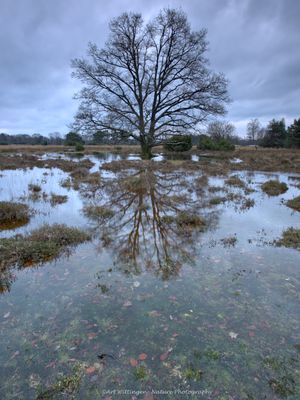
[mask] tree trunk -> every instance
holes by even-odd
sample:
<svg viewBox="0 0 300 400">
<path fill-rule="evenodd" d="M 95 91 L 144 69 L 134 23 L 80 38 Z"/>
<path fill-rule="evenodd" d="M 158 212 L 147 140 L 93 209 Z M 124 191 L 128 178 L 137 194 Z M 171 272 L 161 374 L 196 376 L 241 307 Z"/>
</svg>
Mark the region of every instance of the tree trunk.
<svg viewBox="0 0 300 400">
<path fill-rule="evenodd" d="M 142 159 L 151 159 L 153 156 L 151 150 L 151 146 L 150 146 L 146 143 L 141 143 Z"/>
</svg>

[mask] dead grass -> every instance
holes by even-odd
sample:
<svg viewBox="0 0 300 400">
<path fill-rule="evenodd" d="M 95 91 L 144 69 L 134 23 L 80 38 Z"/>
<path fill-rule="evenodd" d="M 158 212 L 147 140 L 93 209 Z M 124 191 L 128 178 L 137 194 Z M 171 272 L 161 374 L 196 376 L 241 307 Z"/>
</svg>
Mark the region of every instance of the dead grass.
<svg viewBox="0 0 300 400">
<path fill-rule="evenodd" d="M 267 181 L 261 185 L 261 189 L 270 196 L 276 196 L 285 193 L 288 189 L 288 187 L 286 183 L 277 181 L 278 180 L 271 180 Z"/>
<path fill-rule="evenodd" d="M 225 180 L 225 184 L 229 185 L 230 186 L 241 187 L 241 188 L 245 187 L 245 183 L 236 175 L 232 175 L 227 179 Z"/>
<path fill-rule="evenodd" d="M 282 237 L 274 242 L 276 246 L 281 246 L 285 247 L 299 249 L 300 251 L 300 229 L 296 229 L 292 227 L 291 227 L 282 232 Z"/>
<path fill-rule="evenodd" d="M 50 198 L 50 202 L 51 206 L 54 206 L 65 203 L 68 201 L 68 196 L 66 195 L 59 195 L 52 193 L 51 192 Z"/>
<path fill-rule="evenodd" d="M 286 204 L 289 207 L 295 210 L 300 212 L 300 196 L 298 196 L 294 198 L 287 201 Z"/>
<path fill-rule="evenodd" d="M 114 216 L 114 212 L 112 209 L 102 206 L 88 205 L 83 208 L 83 212 L 86 217 L 93 220 L 103 220 L 111 218 Z"/>
<path fill-rule="evenodd" d="M 54 224 L 53 226 L 45 225 L 33 231 L 27 235 L 17 235 L 11 238 L 0 238 L 0 271 L 10 267 L 17 266 L 22 268 L 28 266 L 41 263 L 58 257 L 63 254 L 68 254 L 72 247 L 91 239 L 90 235 L 79 229 L 66 226 L 67 225 Z"/>
<path fill-rule="evenodd" d="M 13 202 L 0 202 L 0 230 L 8 229 L 12 229 L 26 224 L 29 222 L 31 214 L 30 208 L 26 204 Z"/>
</svg>

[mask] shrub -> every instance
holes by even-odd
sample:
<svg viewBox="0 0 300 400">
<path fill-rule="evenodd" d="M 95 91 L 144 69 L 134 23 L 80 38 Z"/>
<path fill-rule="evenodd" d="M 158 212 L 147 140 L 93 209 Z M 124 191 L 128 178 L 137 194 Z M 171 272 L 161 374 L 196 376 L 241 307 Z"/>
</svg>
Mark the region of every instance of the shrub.
<svg viewBox="0 0 300 400">
<path fill-rule="evenodd" d="M 192 147 L 192 141 L 191 136 L 185 135 L 175 135 L 170 138 L 164 143 L 164 149 L 168 151 L 182 152 L 190 150 Z"/>
<path fill-rule="evenodd" d="M 286 183 L 277 181 L 278 180 L 270 180 L 268 181 L 267 181 L 261 186 L 262 190 L 270 196 L 277 196 L 277 195 L 285 193 L 288 189 L 288 187 Z"/>
<path fill-rule="evenodd" d="M 83 152 L 85 149 L 84 145 L 81 143 L 76 143 L 75 147 L 75 151 L 78 152 Z"/>
<path fill-rule="evenodd" d="M 0 229 L 6 229 L 13 228 L 19 225 L 23 225 L 29 222 L 30 216 L 30 209 L 26 204 L 13 202 L 0 202 Z"/>
<path fill-rule="evenodd" d="M 199 141 L 198 145 L 198 149 L 203 150 L 214 150 L 219 151 L 223 150 L 227 151 L 236 149 L 235 148 L 235 146 L 227 139 L 223 138 L 216 140 L 218 139 L 213 139 L 206 135 L 201 135 Z"/>
</svg>

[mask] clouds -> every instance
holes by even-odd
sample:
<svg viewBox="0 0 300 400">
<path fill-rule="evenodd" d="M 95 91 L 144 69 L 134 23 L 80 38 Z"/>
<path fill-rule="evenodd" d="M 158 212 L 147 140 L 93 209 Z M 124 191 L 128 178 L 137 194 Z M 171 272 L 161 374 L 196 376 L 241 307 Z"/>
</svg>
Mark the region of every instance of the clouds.
<svg viewBox="0 0 300 400">
<path fill-rule="evenodd" d="M 8 131 L 14 133 L 31 133 L 38 132 L 45 134 L 54 131 L 66 132 L 78 105 L 71 97 L 79 88 L 79 83 L 71 79 L 70 59 L 84 55 L 89 41 L 93 41 L 102 46 L 107 36 L 109 20 L 124 11 L 141 11 L 146 19 L 156 14 L 162 5 L 180 7 L 187 12 L 193 29 L 207 28 L 210 45 L 209 58 L 213 69 L 224 72 L 230 81 L 229 91 L 233 101 L 229 106 L 227 118 L 233 121 L 243 133 L 247 122 L 251 118 L 258 117 L 264 122 L 272 118 L 286 117 L 288 121 L 300 114 L 297 102 L 300 96 L 300 53 L 298 49 L 300 41 L 300 2 L 291 0 L 226 0 L 180 1 L 112 0 L 108 2 L 97 0 L 13 0 L 0 0 L 0 131 Z"/>
</svg>

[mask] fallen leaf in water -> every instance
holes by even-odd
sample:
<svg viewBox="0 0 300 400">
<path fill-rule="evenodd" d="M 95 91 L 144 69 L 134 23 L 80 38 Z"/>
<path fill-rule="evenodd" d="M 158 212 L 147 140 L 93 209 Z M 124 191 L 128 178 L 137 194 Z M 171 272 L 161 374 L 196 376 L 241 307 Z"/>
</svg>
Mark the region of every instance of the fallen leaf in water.
<svg viewBox="0 0 300 400">
<path fill-rule="evenodd" d="M 151 311 L 147 314 L 152 317 L 157 317 L 161 315 L 158 311 L 154 310 L 152 311 Z"/>
<path fill-rule="evenodd" d="M 136 367 L 138 365 L 138 361 L 135 359 L 131 358 L 129 361 L 131 366 L 134 367 Z"/>
<path fill-rule="evenodd" d="M 4 316 L 4 318 L 8 318 L 10 316 L 10 312 L 7 312 Z"/>
<path fill-rule="evenodd" d="M 126 301 L 123 303 L 123 307 L 128 307 L 132 306 L 132 302 L 128 301 Z"/>
<path fill-rule="evenodd" d="M 91 374 L 95 372 L 96 370 L 97 369 L 93 366 L 89 366 L 91 367 L 86 368 L 86 372 L 87 374 Z"/>
<path fill-rule="evenodd" d="M 89 340 L 91 340 L 97 336 L 97 334 L 92 332 L 93 333 L 88 333 L 87 336 Z"/>
<path fill-rule="evenodd" d="M 160 359 L 161 361 L 165 361 L 166 360 L 173 349 L 171 348 L 169 349 L 164 353 L 160 355 Z"/>
<path fill-rule="evenodd" d="M 138 358 L 138 359 L 142 361 L 146 359 L 147 358 L 147 354 L 145 353 L 141 353 Z"/>
<path fill-rule="evenodd" d="M 249 331 L 248 333 L 249 337 L 254 337 L 255 336 L 255 332 L 253 331 Z"/>
<path fill-rule="evenodd" d="M 140 282 L 136 281 L 133 283 L 134 288 L 135 287 L 136 288 L 140 286 Z"/>
<path fill-rule="evenodd" d="M 230 333 L 229 331 L 229 335 L 231 339 L 236 339 L 238 335 L 237 333 L 231 331 Z"/>
</svg>

